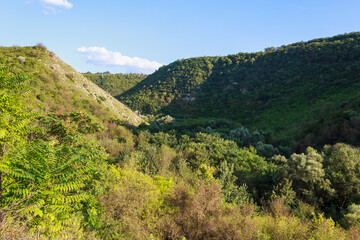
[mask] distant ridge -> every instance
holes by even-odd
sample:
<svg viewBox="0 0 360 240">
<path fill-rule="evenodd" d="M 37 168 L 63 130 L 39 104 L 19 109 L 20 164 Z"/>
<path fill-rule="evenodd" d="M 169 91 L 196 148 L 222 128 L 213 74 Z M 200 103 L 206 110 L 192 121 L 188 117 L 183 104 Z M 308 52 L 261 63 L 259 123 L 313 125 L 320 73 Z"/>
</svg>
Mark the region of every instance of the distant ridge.
<svg viewBox="0 0 360 240">
<path fill-rule="evenodd" d="M 111 74 L 107 72 L 101 73 L 94 73 L 86 72 L 88 73 L 83 73 L 84 76 L 89 79 L 100 87 L 108 92 L 113 96 L 117 96 L 133 87 L 138 83 L 144 79 L 145 79 L 147 75 L 143 74 L 131 73 L 127 74 L 119 73 L 115 74 Z"/>
<path fill-rule="evenodd" d="M 255 130 L 269 131 L 277 135 L 278 140 L 285 136 L 293 136 L 298 139 L 305 138 L 312 139 L 320 144 L 327 143 L 340 139 L 348 138 L 341 129 L 345 121 L 354 121 L 345 113 L 351 111 L 355 118 L 359 113 L 360 65 L 360 32 L 355 32 L 327 38 L 316 39 L 306 42 L 300 42 L 284 46 L 267 48 L 264 52 L 250 53 L 240 53 L 223 57 L 203 57 L 180 60 L 163 67 L 120 96 L 119 99 L 135 110 L 139 110 L 142 113 L 155 114 L 159 113 L 170 114 L 178 119 L 201 118 L 222 118 L 235 120 Z M 313 135 L 322 135 L 323 141 Z M 353 142 L 359 141 L 357 137 Z"/>
</svg>

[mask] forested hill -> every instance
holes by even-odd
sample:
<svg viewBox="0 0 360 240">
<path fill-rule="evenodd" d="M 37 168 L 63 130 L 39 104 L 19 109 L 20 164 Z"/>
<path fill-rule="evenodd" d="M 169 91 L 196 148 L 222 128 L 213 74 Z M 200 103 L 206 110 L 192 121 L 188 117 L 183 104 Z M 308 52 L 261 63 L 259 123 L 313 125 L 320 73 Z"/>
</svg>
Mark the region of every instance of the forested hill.
<svg viewBox="0 0 360 240">
<path fill-rule="evenodd" d="M 347 136 L 341 128 L 353 128 L 357 123 L 359 114 L 360 64 L 360 33 L 356 32 L 327 38 L 317 39 L 306 42 L 300 42 L 275 48 L 271 47 L 262 52 L 252 53 L 240 53 L 223 57 L 204 57 L 179 60 L 161 68 L 118 98 L 135 110 L 139 110 L 143 113 L 165 113 L 178 118 L 223 118 L 232 119 L 241 123 L 250 128 L 270 131 L 285 136 L 294 136 L 305 141 L 316 141 L 317 144 L 330 143 L 336 139 L 354 143 L 359 141 L 359 135 Z"/>
<path fill-rule="evenodd" d="M 83 74 L 86 77 L 103 89 L 110 93 L 113 96 L 117 96 L 133 87 L 138 83 L 147 77 L 147 75 L 143 74 L 132 74 L 134 73 L 126 74 L 121 74 L 123 73 L 115 74 L 110 74 L 109 72 L 99 73 L 92 73 L 88 72 Z"/>
<path fill-rule="evenodd" d="M 27 85 L 31 86 L 29 95 L 24 96 L 29 106 L 42 112 L 57 112 L 61 113 L 66 112 L 79 111 L 87 113 L 94 117 L 96 120 L 101 121 L 105 119 L 110 120 L 119 120 L 127 123 L 131 125 L 138 125 L 143 121 L 127 107 L 114 98 L 108 93 L 86 78 L 81 74 L 65 63 L 52 52 L 48 50 L 42 44 L 32 47 L 0 47 L 0 61 L 7 66 L 11 66 L 11 71 L 15 74 L 21 75 L 26 74 L 30 76 Z"/>
<path fill-rule="evenodd" d="M 275 239 L 360 240 L 360 152 L 359 143 L 360 123 L 357 78 L 359 49 L 354 46 L 353 40 L 343 37 L 337 54 L 331 47 L 320 47 L 319 55 L 304 52 L 311 44 L 288 46 L 287 54 L 275 49 L 256 54 L 185 60 L 161 69 L 145 81 L 149 81 L 158 75 L 165 77 L 148 86 L 149 91 L 153 88 L 160 94 L 159 88 L 167 75 L 180 76 L 171 80 L 182 85 L 183 95 L 173 99 L 164 91 L 171 87 L 164 85 L 162 92 L 164 97 L 153 100 L 164 104 L 163 112 L 180 113 L 174 107 L 182 106 L 185 116 L 211 116 L 207 118 L 175 121 L 169 116 L 148 116 L 150 124 L 133 127 L 142 121 L 139 117 L 42 46 L 0 48 L 0 239 L 167 239 L 171 240 L 244 239 L 248 240 Z M 295 127 L 308 117 L 316 120 L 298 130 L 314 134 L 319 125 L 324 128 L 330 122 L 339 123 L 318 136 L 335 137 L 336 141 L 353 141 L 355 146 L 339 143 L 318 148 L 309 147 L 299 153 L 292 152 L 290 140 L 274 146 L 271 136 L 245 127 L 226 119 L 219 121 L 215 117 L 231 117 L 238 121 L 256 120 L 253 126 L 273 117 L 280 124 L 296 115 Z M 311 113 L 310 101 L 316 106 L 330 105 Z M 233 114 L 226 109 L 220 110 L 221 104 L 237 111 Z M 231 96 L 233 103 L 224 101 L 225 95 Z M 268 98 L 258 98 L 265 95 L 267 89 L 269 93 Z M 289 66 L 278 69 L 269 66 Z M 165 96 L 170 98 L 165 107 Z M 208 106 L 210 99 L 215 109 Z M 250 115 L 252 110 L 260 116 Z M 239 64 L 232 61 L 238 57 Z M 332 62 L 324 59 L 333 57 Z M 215 116 L 218 111 L 224 115 Z M 323 77 L 315 79 L 321 73 Z"/>
</svg>

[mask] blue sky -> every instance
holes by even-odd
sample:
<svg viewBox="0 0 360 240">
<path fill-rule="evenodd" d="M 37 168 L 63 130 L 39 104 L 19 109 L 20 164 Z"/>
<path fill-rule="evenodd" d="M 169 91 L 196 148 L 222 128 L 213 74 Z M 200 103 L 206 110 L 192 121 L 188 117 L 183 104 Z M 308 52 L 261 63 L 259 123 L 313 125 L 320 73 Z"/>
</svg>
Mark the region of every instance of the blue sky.
<svg viewBox="0 0 360 240">
<path fill-rule="evenodd" d="M 275 46 L 351 32 L 360 31 L 360 0 L 271 0 L 126 0 L 0 0 L 0 25 L 1 29 L 0 46 L 25 46 L 34 45 L 40 42 L 77 70 L 81 72 L 134 72 L 151 73 L 161 65 L 170 63 L 178 59 L 202 56 L 219 56 L 244 52 L 262 51 L 266 47 Z"/>
</svg>

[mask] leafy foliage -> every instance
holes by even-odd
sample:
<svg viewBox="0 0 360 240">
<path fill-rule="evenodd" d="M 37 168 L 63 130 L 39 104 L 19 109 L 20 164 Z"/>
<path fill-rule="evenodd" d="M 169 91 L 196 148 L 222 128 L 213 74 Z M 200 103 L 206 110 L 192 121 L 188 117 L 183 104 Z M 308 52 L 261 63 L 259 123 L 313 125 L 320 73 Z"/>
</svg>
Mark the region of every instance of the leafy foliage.
<svg viewBox="0 0 360 240">
<path fill-rule="evenodd" d="M 299 193 L 301 199 L 302 199 L 313 204 L 316 203 L 321 204 L 323 200 L 321 196 L 325 196 L 330 199 L 334 191 L 331 187 L 331 184 L 329 180 L 325 178 L 325 171 L 323 167 L 323 157 L 312 148 L 308 147 L 305 154 L 293 154 L 290 159 L 288 163 L 288 172 L 289 178 L 293 183 L 296 192 Z"/>
<path fill-rule="evenodd" d="M 343 144 L 339 144 L 332 146 L 326 146 L 325 149 L 326 156 L 324 161 L 327 177 L 331 182 L 333 187 L 336 191 L 336 197 L 333 201 L 335 201 L 337 206 L 344 208 L 348 207 L 351 202 L 359 198 L 360 190 L 360 150 Z"/>
<path fill-rule="evenodd" d="M 59 234 L 64 234 L 64 226 L 66 226 L 70 217 L 74 217 L 76 212 L 81 211 L 81 205 L 85 202 L 92 199 L 94 195 L 98 194 L 99 189 L 98 182 L 105 178 L 107 166 L 104 160 L 105 151 L 95 143 L 85 139 L 73 128 L 69 131 L 69 126 L 60 125 L 52 122 L 57 127 L 55 132 L 53 128 L 49 128 L 45 125 L 41 132 L 45 134 L 29 142 L 24 142 L 16 144 L 4 158 L 0 166 L 0 169 L 4 176 L 3 182 L 6 186 L 6 191 L 3 192 L 3 204 L 10 206 L 12 202 L 19 203 L 14 207 L 7 210 L 11 211 L 20 212 L 27 216 L 31 217 L 31 222 L 32 228 L 37 229 L 40 233 L 55 237 Z M 57 137 L 52 140 L 48 140 L 52 137 Z M 40 119 L 47 123 L 42 117 Z M 80 119 L 80 123 L 85 119 Z"/>
<path fill-rule="evenodd" d="M 0 157 L 2 158 L 5 152 L 6 148 L 6 144 L 14 141 L 19 139 L 22 135 L 29 133 L 28 125 L 31 119 L 31 114 L 25 111 L 25 107 L 18 94 L 27 94 L 21 89 L 23 88 L 22 84 L 28 79 L 28 75 L 15 75 L 11 73 L 12 67 L 6 66 L 6 65 L 0 67 L 0 125 Z"/>
</svg>

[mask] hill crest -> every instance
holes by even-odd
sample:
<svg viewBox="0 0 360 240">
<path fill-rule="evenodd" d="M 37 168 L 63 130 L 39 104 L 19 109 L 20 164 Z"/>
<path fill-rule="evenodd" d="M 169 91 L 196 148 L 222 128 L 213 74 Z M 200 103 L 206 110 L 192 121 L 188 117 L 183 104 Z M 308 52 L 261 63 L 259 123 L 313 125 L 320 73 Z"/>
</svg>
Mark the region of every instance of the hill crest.
<svg viewBox="0 0 360 240">
<path fill-rule="evenodd" d="M 99 120 L 104 120 L 104 117 L 110 120 L 119 120 L 125 123 L 136 126 L 143 122 L 141 118 L 124 105 L 114 98 L 107 92 L 102 89 L 60 59 L 57 55 L 40 45 L 33 47 L 0 47 L 0 59 L 4 59 L 7 63 L 13 65 L 14 71 L 20 74 L 26 73 L 27 74 L 32 73 L 30 84 L 32 88 L 33 93 L 27 101 L 36 106 L 38 110 L 47 112 L 54 111 L 60 112 L 69 111 L 84 111 L 89 113 Z"/>
<path fill-rule="evenodd" d="M 119 99 L 132 108 L 143 113 L 154 114 L 162 113 L 171 115 L 179 119 L 190 119 L 199 118 L 214 119 L 219 118 L 232 119 L 254 130 L 266 131 L 286 136 L 294 136 L 298 139 L 305 138 L 313 138 L 313 135 L 332 135 L 336 133 L 326 133 L 333 123 L 337 128 L 336 132 L 341 132 L 341 126 L 347 117 L 344 112 L 351 111 L 358 113 L 360 109 L 358 105 L 360 82 L 360 33 L 356 32 L 327 38 L 316 39 L 306 42 L 300 42 L 276 48 L 271 47 L 262 52 L 252 53 L 240 53 L 223 57 L 204 57 L 179 60 L 161 68 L 134 87 L 121 95 Z M 318 143 L 333 143 L 326 140 Z M 340 122 L 330 122 L 337 118 Z M 327 137 L 332 140 L 337 137 Z"/>
</svg>

